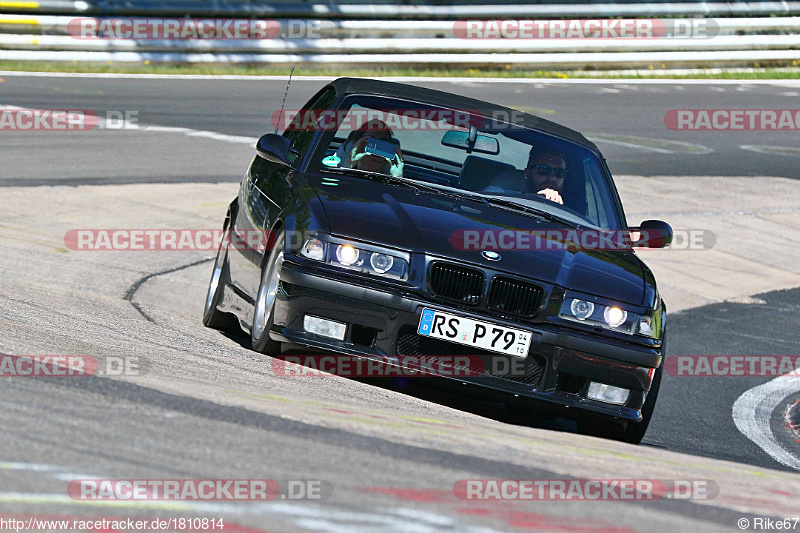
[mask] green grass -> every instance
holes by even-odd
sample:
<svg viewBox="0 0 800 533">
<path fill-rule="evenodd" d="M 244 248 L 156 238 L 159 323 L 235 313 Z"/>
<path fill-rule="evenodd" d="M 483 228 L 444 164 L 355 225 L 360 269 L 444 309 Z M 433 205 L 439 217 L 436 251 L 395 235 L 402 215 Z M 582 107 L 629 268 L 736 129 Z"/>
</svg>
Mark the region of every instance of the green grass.
<svg viewBox="0 0 800 533">
<path fill-rule="evenodd" d="M 667 69 L 651 66 L 652 74 L 618 71 L 580 70 L 566 71 L 523 69 L 510 67 L 493 69 L 487 68 L 406 68 L 401 67 L 371 68 L 354 67 L 350 68 L 337 68 L 299 65 L 295 72 L 298 76 L 338 76 L 373 77 L 404 76 L 419 77 L 485 77 L 508 78 L 594 78 L 598 77 L 620 79 L 647 78 L 698 79 L 800 79 L 800 65 L 794 64 L 760 67 L 757 63 L 749 66 L 748 71 L 740 72 L 735 69 L 712 72 L 699 69 L 687 74 L 672 73 Z M 283 66 L 239 65 L 223 64 L 140 64 L 124 63 L 102 64 L 95 63 L 0 61 L 0 70 L 19 71 L 94 73 L 171 74 L 206 75 L 288 75 L 290 68 Z"/>
</svg>

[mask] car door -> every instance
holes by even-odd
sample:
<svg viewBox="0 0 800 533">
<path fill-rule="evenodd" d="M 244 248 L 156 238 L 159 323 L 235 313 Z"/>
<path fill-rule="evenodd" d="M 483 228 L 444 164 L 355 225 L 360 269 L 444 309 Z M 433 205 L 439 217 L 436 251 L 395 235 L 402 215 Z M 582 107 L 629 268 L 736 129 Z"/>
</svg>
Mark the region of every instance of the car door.
<svg viewBox="0 0 800 533">
<path fill-rule="evenodd" d="M 262 159 L 255 157 L 240 185 L 236 210 L 231 229 L 229 251 L 228 255 L 231 284 L 250 299 L 256 297 L 251 289 L 252 283 L 252 278 L 255 274 L 253 264 L 255 260 L 251 248 L 254 241 L 252 237 L 254 230 L 263 226 L 264 220 L 263 210 L 253 203 L 258 198 L 253 196 L 254 184 L 251 176 L 254 166 Z"/>
</svg>

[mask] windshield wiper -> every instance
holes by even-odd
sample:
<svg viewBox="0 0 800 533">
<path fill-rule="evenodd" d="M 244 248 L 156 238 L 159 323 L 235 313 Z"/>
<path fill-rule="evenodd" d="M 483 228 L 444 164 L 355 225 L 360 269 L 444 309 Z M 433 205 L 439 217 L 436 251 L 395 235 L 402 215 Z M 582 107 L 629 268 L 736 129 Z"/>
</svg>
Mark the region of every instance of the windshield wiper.
<svg viewBox="0 0 800 533">
<path fill-rule="evenodd" d="M 509 209 L 514 211 L 529 214 L 535 217 L 567 226 L 572 228 L 579 229 L 580 225 L 566 219 L 553 214 L 546 211 L 505 199 L 493 197 L 486 197 L 485 199 L 487 204 Z"/>
<path fill-rule="evenodd" d="M 391 184 L 406 186 L 421 191 L 429 192 L 447 197 L 481 203 L 485 205 L 489 205 L 527 214 L 531 216 L 577 229 L 581 226 L 551 213 L 509 200 L 493 197 L 488 197 L 478 194 L 447 190 L 408 178 L 404 178 L 378 172 L 367 171 L 351 168 L 330 167 L 320 170 L 324 173 L 362 177 Z"/>
<path fill-rule="evenodd" d="M 421 191 L 429 192 L 448 197 L 473 201 L 481 203 L 485 203 L 485 199 L 481 196 L 467 193 L 460 193 L 453 191 L 447 190 L 415 180 L 377 172 L 366 171 L 352 168 L 335 168 L 324 168 L 320 172 L 341 175 L 356 176 L 363 177 L 386 183 L 405 186 Z"/>
</svg>

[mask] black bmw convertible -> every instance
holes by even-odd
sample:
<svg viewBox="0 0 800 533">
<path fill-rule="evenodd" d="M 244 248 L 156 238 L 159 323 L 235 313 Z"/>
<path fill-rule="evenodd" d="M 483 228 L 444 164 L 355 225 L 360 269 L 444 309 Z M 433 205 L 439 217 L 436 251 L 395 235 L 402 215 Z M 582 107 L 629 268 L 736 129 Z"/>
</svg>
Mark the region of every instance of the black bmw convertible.
<svg viewBox="0 0 800 533">
<path fill-rule="evenodd" d="M 265 134 L 257 143 L 256 154 L 227 213 L 223 229 L 232 236 L 261 232 L 267 237 L 254 246 L 231 246 L 232 239 L 222 239 L 209 286 L 203 321 L 208 327 L 249 331 L 253 349 L 276 356 L 288 348 L 396 365 L 412 360 L 429 369 L 438 357 L 441 377 L 467 384 L 471 390 L 527 399 L 603 426 L 603 435 L 637 444 L 642 439 L 653 412 L 663 369 L 666 309 L 650 270 L 636 254 L 636 246 L 666 247 L 673 237 L 668 224 L 651 220 L 629 227 L 607 165 L 597 147 L 580 134 L 556 123 L 487 102 L 414 86 L 363 79 L 340 78 L 323 87 L 302 109 L 283 121 L 283 134 Z"/>
</svg>

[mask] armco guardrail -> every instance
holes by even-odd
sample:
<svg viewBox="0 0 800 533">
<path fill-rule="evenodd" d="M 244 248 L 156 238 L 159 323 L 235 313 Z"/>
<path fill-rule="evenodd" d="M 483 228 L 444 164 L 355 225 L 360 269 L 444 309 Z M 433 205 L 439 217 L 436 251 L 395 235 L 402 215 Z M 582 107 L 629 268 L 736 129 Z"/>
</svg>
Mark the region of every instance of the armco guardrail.
<svg viewBox="0 0 800 533">
<path fill-rule="evenodd" d="M 120 0 L 87 1 L 75 0 L 0 1 L 0 11 L 7 13 L 68 13 L 86 15 L 121 16 L 172 16 L 283 17 L 355 19 L 380 19 L 413 18 L 430 20 L 439 19 L 478 18 L 616 17 L 697 16 L 741 16 L 786 15 L 800 13 L 800 2 L 770 1 L 764 2 L 659 2 L 619 1 L 611 3 L 578 1 L 556 3 L 540 3 L 522 0 L 505 0 L 473 2 L 437 0 L 417 4 L 400 0 L 384 0 L 379 3 L 372 0 L 348 0 L 342 3 L 335 2 L 319 3 L 274 0 L 270 1 L 226 0 L 143 0 L 138 1 Z"/>
<path fill-rule="evenodd" d="M 70 13 L 74 14 L 85 13 L 90 7 L 88 3 L 79 1 L 69 0 L 40 0 L 38 1 L 0 0 L 0 12 L 5 13 L 15 13 L 19 12 L 26 13 L 32 12 L 51 13 Z"/>
<path fill-rule="evenodd" d="M 180 63 L 220 63 L 281 65 L 304 64 L 331 67 L 390 65 L 401 66 L 455 66 L 477 68 L 511 65 L 516 67 L 569 68 L 591 66 L 595 68 L 638 67 L 666 64 L 676 67 L 751 64 L 756 62 L 775 61 L 786 62 L 800 60 L 800 50 L 764 50 L 677 52 L 564 53 L 518 54 L 408 54 L 254 54 L 190 53 L 84 52 L 0 50 L 0 60 L 41 61 L 161 62 Z"/>
<path fill-rule="evenodd" d="M 348 38 L 352 39 L 373 38 L 429 38 L 440 39 L 456 36 L 455 28 L 464 20 L 333 20 L 313 19 L 270 19 L 282 29 L 286 30 L 294 23 L 309 27 L 313 27 L 321 38 Z M 713 27 L 716 34 L 720 36 L 730 35 L 790 33 L 800 32 L 800 16 L 787 17 L 727 18 L 715 18 L 701 19 L 707 27 Z M 70 35 L 69 25 L 84 19 L 96 21 L 110 20 L 104 17 L 29 15 L 0 15 L 0 33 L 21 33 L 33 35 Z M 133 16 L 130 20 L 145 20 Z"/>
<path fill-rule="evenodd" d="M 673 33 L 644 38 L 493 38 L 469 36 L 465 32 L 466 20 L 387 20 L 273 19 L 224 19 L 232 24 L 239 23 L 252 30 L 258 24 L 264 34 L 250 32 L 242 38 L 194 38 L 163 38 L 164 23 L 183 26 L 199 23 L 199 19 L 144 17 L 96 17 L 60 15 L 0 15 L 0 59 L 74 61 L 217 63 L 309 63 L 331 66 L 353 64 L 409 64 L 421 66 L 512 65 L 516 67 L 634 67 L 667 64 L 671 66 L 739 66 L 762 62 L 785 63 L 800 60 L 800 17 L 711 18 L 695 19 L 640 19 L 630 22 L 672 29 Z M 135 23 L 151 29 L 137 35 L 130 31 Z M 80 29 L 84 23 L 96 29 L 87 36 Z M 116 34 L 121 19 L 129 31 Z M 680 26 L 689 33 L 673 31 Z M 520 8 L 532 6 L 504 6 Z"/>
<path fill-rule="evenodd" d="M 632 43 L 609 39 L 540 39 L 524 40 L 494 39 L 480 40 L 412 38 L 372 39 L 337 39 L 323 38 L 243 40 L 202 39 L 194 40 L 149 40 L 145 42 L 130 39 L 118 40 L 80 40 L 65 36 L 40 36 L 0 34 L 0 49 L 7 50 L 95 51 L 176 52 L 187 52 L 311 54 L 333 53 L 428 54 L 457 54 L 492 53 L 512 54 L 566 52 L 679 51 L 736 50 L 762 50 L 800 47 L 800 35 L 767 35 L 725 36 L 708 39 L 655 39 Z"/>
</svg>

